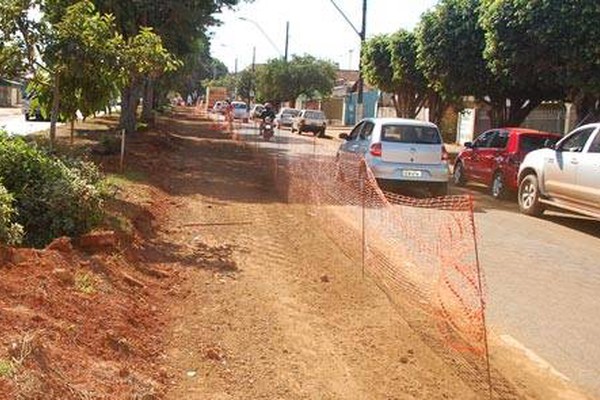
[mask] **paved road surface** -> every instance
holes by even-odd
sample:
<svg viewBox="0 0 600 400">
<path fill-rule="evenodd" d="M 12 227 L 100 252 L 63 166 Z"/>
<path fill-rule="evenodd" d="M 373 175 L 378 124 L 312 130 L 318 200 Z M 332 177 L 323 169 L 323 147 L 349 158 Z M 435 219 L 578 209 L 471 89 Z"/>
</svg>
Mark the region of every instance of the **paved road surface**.
<svg viewBox="0 0 600 400">
<path fill-rule="evenodd" d="M 453 188 L 454 193 L 471 193 L 476 199 L 476 221 L 480 238 L 480 258 L 485 272 L 488 290 L 488 319 L 496 336 L 509 335 L 552 365 L 558 372 L 600 397 L 600 222 L 570 215 L 552 213 L 540 219 L 528 217 L 519 213 L 515 200 L 498 202 L 487 195 L 486 189 L 475 186 L 470 186 L 465 189 Z M 282 142 L 291 142 L 311 152 L 313 141 L 311 136 L 292 135 L 287 131 L 282 131 L 278 140 L 260 145 L 272 149 L 286 149 Z M 335 152 L 337 141 L 318 139 L 319 151 Z M 256 136 L 256 131 L 245 129 L 242 133 Z"/>
<path fill-rule="evenodd" d="M 19 108 L 2 108 L 0 111 L 0 128 L 2 128 L 9 132 L 10 134 L 23 136 L 37 132 L 46 130 L 50 128 L 50 123 L 43 121 L 26 121 Z"/>
</svg>

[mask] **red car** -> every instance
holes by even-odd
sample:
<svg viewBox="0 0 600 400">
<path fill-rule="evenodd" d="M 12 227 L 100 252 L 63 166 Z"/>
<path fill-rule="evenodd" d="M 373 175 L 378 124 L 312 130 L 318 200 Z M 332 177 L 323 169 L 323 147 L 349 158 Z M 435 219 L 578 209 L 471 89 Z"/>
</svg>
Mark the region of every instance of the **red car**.
<svg viewBox="0 0 600 400">
<path fill-rule="evenodd" d="M 498 199 L 504 197 L 508 191 L 516 192 L 518 187 L 517 178 L 519 166 L 526 154 L 534 150 L 556 143 L 561 137 L 560 135 L 523 128 L 500 128 L 487 131 L 478 136 L 474 142 L 465 142 L 465 147 L 457 156 L 454 166 L 454 185 L 464 186 L 468 180 L 485 184 L 490 188 L 492 196 Z"/>
</svg>

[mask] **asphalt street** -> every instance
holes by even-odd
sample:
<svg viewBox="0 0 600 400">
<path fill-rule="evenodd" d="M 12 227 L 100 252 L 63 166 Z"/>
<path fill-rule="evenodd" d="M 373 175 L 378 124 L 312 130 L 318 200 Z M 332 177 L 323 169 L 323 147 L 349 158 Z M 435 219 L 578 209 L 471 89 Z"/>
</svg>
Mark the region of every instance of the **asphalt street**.
<svg viewBox="0 0 600 400">
<path fill-rule="evenodd" d="M 50 127 L 50 122 L 44 121 L 26 121 L 22 113 L 20 108 L 0 108 L 0 128 L 5 129 L 9 134 L 23 136 L 42 131 L 48 130 Z"/>
<path fill-rule="evenodd" d="M 554 212 L 547 212 L 543 218 L 533 218 L 520 214 L 515 199 L 495 201 L 482 186 L 469 185 L 465 188 L 451 188 L 454 194 L 471 194 L 475 200 L 475 218 L 478 231 L 480 258 L 486 279 L 488 303 L 487 317 L 493 334 L 496 338 L 510 337 L 505 345 L 514 347 L 517 342 L 538 358 L 545 361 L 557 372 L 596 396 L 600 396 L 600 283 L 600 221 Z M 314 151 L 335 154 L 339 140 L 314 139 L 311 134 L 297 135 L 285 130 L 279 131 L 273 141 L 266 143 L 256 139 L 256 130 L 247 125 L 241 128 L 242 135 L 248 140 L 271 151 L 285 152 L 290 150 L 310 153 Z"/>
</svg>

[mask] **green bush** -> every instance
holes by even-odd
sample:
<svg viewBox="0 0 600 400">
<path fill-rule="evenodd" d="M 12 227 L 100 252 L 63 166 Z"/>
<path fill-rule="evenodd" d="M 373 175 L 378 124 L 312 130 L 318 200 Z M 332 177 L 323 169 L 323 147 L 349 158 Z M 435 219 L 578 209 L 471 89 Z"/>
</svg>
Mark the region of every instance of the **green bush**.
<svg viewBox="0 0 600 400">
<path fill-rule="evenodd" d="M 99 223 L 103 216 L 102 209 L 105 193 L 103 180 L 97 168 L 91 163 L 75 160 L 61 159 L 26 143 L 22 138 L 9 138 L 6 134 L 0 133 L 0 176 L 6 189 L 14 198 L 14 206 L 17 213 L 14 220 L 24 228 L 24 244 L 40 247 L 44 246 L 58 236 L 75 236 L 88 231 Z"/>
<path fill-rule="evenodd" d="M 16 216 L 16 212 L 13 206 L 14 198 L 1 183 L 0 185 L 0 244 L 17 245 L 21 243 L 23 236 L 23 230 L 22 226 L 14 222 L 14 217 Z"/>
</svg>

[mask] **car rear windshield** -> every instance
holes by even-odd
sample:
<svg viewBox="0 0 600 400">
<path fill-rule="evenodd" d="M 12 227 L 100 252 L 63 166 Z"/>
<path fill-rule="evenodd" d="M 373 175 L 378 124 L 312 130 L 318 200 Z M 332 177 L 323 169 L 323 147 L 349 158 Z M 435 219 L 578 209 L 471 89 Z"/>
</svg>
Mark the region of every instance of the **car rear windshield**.
<svg viewBox="0 0 600 400">
<path fill-rule="evenodd" d="M 237 109 L 246 109 L 247 107 L 247 105 L 243 103 L 233 103 L 233 107 Z"/>
<path fill-rule="evenodd" d="M 382 141 L 391 142 L 417 144 L 441 144 L 441 137 L 438 130 L 435 127 L 389 124 L 382 126 Z"/>
<path fill-rule="evenodd" d="M 542 148 L 543 148 L 547 140 L 549 140 L 549 144 L 553 145 L 560 139 L 553 136 L 529 135 L 520 135 L 520 148 L 521 152 L 526 153 Z"/>
<path fill-rule="evenodd" d="M 305 113 L 305 117 L 311 119 L 325 119 L 325 117 L 323 113 L 318 111 L 308 111 Z"/>
<path fill-rule="evenodd" d="M 282 115 L 288 116 L 289 115 L 293 116 L 294 117 L 298 115 L 299 113 L 299 111 L 297 110 L 284 110 L 283 112 L 282 110 Z"/>
</svg>

